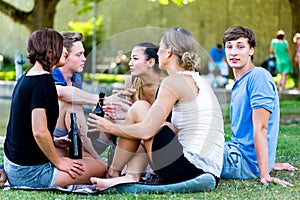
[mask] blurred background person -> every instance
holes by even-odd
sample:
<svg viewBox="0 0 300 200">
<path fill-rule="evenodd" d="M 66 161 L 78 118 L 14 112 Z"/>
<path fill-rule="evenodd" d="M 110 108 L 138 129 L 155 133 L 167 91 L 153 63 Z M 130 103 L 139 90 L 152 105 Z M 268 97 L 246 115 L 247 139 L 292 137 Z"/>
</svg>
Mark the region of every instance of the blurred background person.
<svg viewBox="0 0 300 200">
<path fill-rule="evenodd" d="M 291 73 L 293 72 L 292 67 L 291 59 L 290 59 L 288 42 L 285 38 L 285 33 L 283 30 L 279 30 L 276 34 L 276 38 L 272 39 L 271 42 L 270 49 L 270 53 L 274 53 L 276 60 L 276 64 L 277 70 L 281 77 L 277 84 L 277 88 L 280 92 L 281 91 L 285 89 L 286 81 L 286 75 Z"/>
<path fill-rule="evenodd" d="M 293 42 L 297 44 L 297 51 L 295 56 L 295 60 L 298 66 L 298 89 L 300 92 L 300 33 L 296 33 L 293 38 Z"/>
<path fill-rule="evenodd" d="M 208 63 L 208 65 L 209 73 L 214 75 L 214 78 L 217 80 L 214 80 L 213 84 L 214 87 L 219 86 L 224 87 L 226 86 L 228 82 L 229 70 L 228 63 L 227 65 L 225 51 L 222 45 L 221 44 L 217 44 L 217 45 L 211 48 L 210 53 L 210 59 Z M 215 75 L 220 75 L 219 77 L 217 76 Z M 222 78 L 220 78 L 221 75 Z"/>
</svg>

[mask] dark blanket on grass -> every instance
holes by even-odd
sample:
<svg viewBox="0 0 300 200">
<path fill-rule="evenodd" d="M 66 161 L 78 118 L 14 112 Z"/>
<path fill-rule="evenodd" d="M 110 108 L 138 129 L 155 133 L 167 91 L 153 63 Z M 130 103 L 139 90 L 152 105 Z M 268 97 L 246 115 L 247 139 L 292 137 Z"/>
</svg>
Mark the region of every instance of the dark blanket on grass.
<svg viewBox="0 0 300 200">
<path fill-rule="evenodd" d="M 61 187 L 41 188 L 19 187 L 10 187 L 7 182 L 4 186 L 4 190 L 12 189 L 33 190 L 38 191 L 36 190 L 47 191 L 57 191 L 69 193 L 86 194 L 100 194 L 123 193 L 164 193 L 168 192 L 175 193 L 181 193 L 202 192 L 212 190 L 214 190 L 216 186 L 216 182 L 214 177 L 210 173 L 205 173 L 195 178 L 185 181 L 179 183 L 169 184 L 152 183 L 144 182 L 132 183 L 120 184 L 112 187 L 105 190 L 100 191 L 95 189 L 92 185 L 71 185 L 63 188 Z"/>
</svg>

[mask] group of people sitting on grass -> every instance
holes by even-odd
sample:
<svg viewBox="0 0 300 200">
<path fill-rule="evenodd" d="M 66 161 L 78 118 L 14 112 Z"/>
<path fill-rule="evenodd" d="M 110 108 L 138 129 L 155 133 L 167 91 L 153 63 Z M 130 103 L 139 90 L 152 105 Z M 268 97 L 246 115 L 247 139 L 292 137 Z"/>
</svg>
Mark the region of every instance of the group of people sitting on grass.
<svg viewBox="0 0 300 200">
<path fill-rule="evenodd" d="M 81 78 L 78 73 L 83 71 L 86 59 L 84 55 L 83 38 L 80 33 L 60 33 L 52 29 L 44 29 L 33 32 L 29 37 L 27 45 L 28 58 L 31 66 L 28 70 L 18 81 L 13 92 L 10 115 L 4 147 L 4 164 L 1 176 L 7 178 L 9 185 L 13 187 L 26 186 L 33 188 L 47 188 L 55 186 L 63 187 L 75 184 L 93 184 L 96 189 L 104 190 L 118 184 L 125 183 L 139 182 L 146 169 L 157 176 L 160 183 L 168 184 L 182 182 L 206 173 L 213 175 L 216 186 L 220 178 L 233 179 L 246 179 L 259 178 L 262 185 L 274 182 L 283 186 L 294 186 L 289 182 L 270 176 L 270 170 L 297 170 L 289 163 L 275 163 L 280 118 L 279 101 L 276 86 L 269 72 L 254 65 L 252 61 L 256 42 L 255 34 L 249 29 L 241 26 L 232 26 L 224 32 L 223 40 L 228 65 L 233 69 L 235 81 L 232 90 L 230 108 L 232 136 L 228 142 L 224 142 L 224 123 L 219 103 L 211 87 L 197 71 L 201 60 L 198 54 L 199 45 L 193 34 L 184 28 L 173 27 L 163 33 L 158 46 L 148 42 L 143 42 L 133 47 L 129 63 L 131 75 L 126 81 L 126 89 L 118 91 L 105 98 L 105 110 L 107 115 L 103 118 L 90 112 L 87 122 L 83 110 L 83 105 L 96 105 L 99 95 L 83 92 Z M 76 113 L 83 146 L 83 159 L 72 159 L 68 157 L 68 131 L 70 127 L 70 112 Z M 118 137 L 116 150 L 110 167 L 99 155 L 110 145 L 112 136 Z M 88 134 L 100 133 L 99 137 L 88 137 Z"/>
</svg>

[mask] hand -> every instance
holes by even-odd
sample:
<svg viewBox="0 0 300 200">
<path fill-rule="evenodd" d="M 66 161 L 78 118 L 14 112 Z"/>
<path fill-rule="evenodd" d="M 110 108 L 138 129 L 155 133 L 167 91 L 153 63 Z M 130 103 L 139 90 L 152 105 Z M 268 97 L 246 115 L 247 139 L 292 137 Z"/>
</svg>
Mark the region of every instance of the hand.
<svg viewBox="0 0 300 200">
<path fill-rule="evenodd" d="M 74 179 L 75 179 L 77 175 L 81 176 L 85 170 L 83 165 L 80 161 L 76 160 L 73 160 L 67 157 L 60 157 L 59 163 L 57 167 L 58 169 L 67 173 Z"/>
<path fill-rule="evenodd" d="M 260 182 L 265 185 L 268 185 L 268 183 L 273 182 L 277 184 L 279 184 L 283 186 L 283 187 L 292 186 L 290 187 L 294 186 L 294 185 L 286 181 L 282 180 L 278 178 L 271 177 L 269 174 L 267 177 L 262 177 L 260 178 Z"/>
<path fill-rule="evenodd" d="M 88 130 L 88 132 L 94 132 L 98 131 L 102 132 L 106 132 L 110 133 L 109 132 L 107 127 L 113 123 L 111 122 L 110 121 L 106 119 L 96 115 L 97 114 L 90 113 L 87 122 L 88 125 L 91 129 Z"/>
<path fill-rule="evenodd" d="M 125 99 L 120 97 L 118 93 L 114 94 L 106 98 L 105 105 L 119 105 L 124 104 L 128 106 L 131 106 L 132 105 L 132 101 L 130 100 Z"/>
<path fill-rule="evenodd" d="M 124 96 L 130 98 L 132 98 L 132 96 L 136 95 L 136 89 L 132 88 L 128 88 L 125 90 L 113 90 L 112 93 L 118 96 Z"/>
<path fill-rule="evenodd" d="M 290 171 L 294 171 L 298 170 L 297 168 L 288 163 L 275 163 L 272 169 L 275 171 L 279 171 L 283 170 Z"/>
<path fill-rule="evenodd" d="M 105 114 L 111 119 L 116 120 L 124 120 L 126 118 L 128 109 L 129 109 L 129 107 L 125 105 L 121 106 L 123 105 L 106 105 L 108 106 L 104 107 Z"/>
<path fill-rule="evenodd" d="M 69 145 L 71 141 L 68 137 L 68 135 L 61 137 L 54 137 L 54 145 L 57 147 L 61 148 L 65 148 L 69 147 Z"/>
<path fill-rule="evenodd" d="M 168 122 L 165 121 L 163 124 L 163 126 L 167 125 L 174 133 L 177 137 L 178 135 L 179 130 L 172 124 L 173 123 Z"/>
</svg>

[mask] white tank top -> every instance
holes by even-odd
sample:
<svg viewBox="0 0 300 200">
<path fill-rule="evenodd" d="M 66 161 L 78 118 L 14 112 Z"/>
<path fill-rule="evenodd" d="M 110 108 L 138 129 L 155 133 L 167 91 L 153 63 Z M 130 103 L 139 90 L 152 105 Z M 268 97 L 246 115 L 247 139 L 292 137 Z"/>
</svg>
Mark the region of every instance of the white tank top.
<svg viewBox="0 0 300 200">
<path fill-rule="evenodd" d="M 184 156 L 193 164 L 198 168 L 211 173 L 218 177 L 220 177 L 223 161 L 224 137 L 224 126 L 222 114 L 219 103 L 211 87 L 204 78 L 201 77 L 198 72 L 188 71 L 178 72 L 178 73 L 192 76 L 199 90 L 198 96 L 193 100 L 189 102 L 177 102 L 172 109 L 172 124 L 179 130 L 178 135 L 178 139 L 183 147 Z"/>
</svg>

